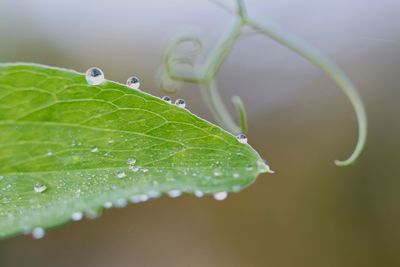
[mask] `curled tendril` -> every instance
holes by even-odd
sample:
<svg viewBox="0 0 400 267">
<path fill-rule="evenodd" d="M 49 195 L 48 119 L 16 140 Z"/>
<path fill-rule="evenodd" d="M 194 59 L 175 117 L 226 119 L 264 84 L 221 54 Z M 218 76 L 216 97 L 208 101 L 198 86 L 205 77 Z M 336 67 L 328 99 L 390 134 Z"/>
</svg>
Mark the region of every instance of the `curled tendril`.
<svg viewBox="0 0 400 267">
<path fill-rule="evenodd" d="M 263 34 L 283 45 L 306 59 L 318 67 L 331 77 L 347 96 L 354 108 L 358 121 L 358 125 L 359 131 L 357 144 L 353 152 L 348 159 L 342 161 L 336 160 L 335 164 L 339 166 L 345 166 L 354 162 L 360 155 L 365 145 L 367 134 L 367 121 L 366 112 L 360 96 L 354 86 L 345 74 L 332 62 L 325 56 L 317 50 L 296 38 L 280 30 L 275 26 L 270 23 L 261 22 L 248 16 L 245 7 L 243 0 L 236 0 L 236 8 L 234 9 L 222 2 L 217 0 L 211 0 L 238 18 L 227 33 L 215 47 L 207 57 L 203 64 L 193 64 L 192 57 L 200 53 L 202 49 L 201 41 L 197 38 L 192 36 L 185 36 L 172 40 L 166 48 L 165 53 L 163 68 L 161 75 L 161 87 L 165 88 L 166 81 L 174 81 L 187 82 L 199 84 L 205 101 L 219 124 L 232 133 L 246 132 L 248 127 L 246 113 L 244 105 L 241 99 L 237 96 L 232 96 L 232 102 L 236 109 L 239 120 L 239 126 L 235 123 L 221 99 L 215 80 L 216 75 L 225 58 L 239 37 L 249 33 L 242 33 L 244 27 L 250 28 L 253 32 Z M 194 47 L 190 55 L 188 52 L 182 56 L 177 56 L 178 47 L 185 43 L 191 43 Z"/>
</svg>

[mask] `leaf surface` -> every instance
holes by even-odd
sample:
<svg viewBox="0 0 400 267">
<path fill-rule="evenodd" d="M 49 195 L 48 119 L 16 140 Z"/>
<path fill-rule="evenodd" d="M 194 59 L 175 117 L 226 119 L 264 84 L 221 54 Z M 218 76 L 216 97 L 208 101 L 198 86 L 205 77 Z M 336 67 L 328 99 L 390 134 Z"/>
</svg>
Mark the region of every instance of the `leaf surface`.
<svg viewBox="0 0 400 267">
<path fill-rule="evenodd" d="M 186 109 L 178 107 L 141 91 L 108 80 L 97 86 L 87 85 L 84 74 L 68 70 L 33 64 L 0 64 L 0 238 L 24 232 L 28 233 L 37 227 L 50 228 L 80 217 L 80 213 L 95 217 L 103 206 L 124 206 L 128 201 L 139 202 L 168 193 L 174 197 L 181 193 L 212 194 L 219 192 L 237 192 L 254 181 L 258 174 L 269 170 L 258 154 L 247 144 L 240 143 L 235 137 L 218 127 L 194 115 Z"/>
</svg>

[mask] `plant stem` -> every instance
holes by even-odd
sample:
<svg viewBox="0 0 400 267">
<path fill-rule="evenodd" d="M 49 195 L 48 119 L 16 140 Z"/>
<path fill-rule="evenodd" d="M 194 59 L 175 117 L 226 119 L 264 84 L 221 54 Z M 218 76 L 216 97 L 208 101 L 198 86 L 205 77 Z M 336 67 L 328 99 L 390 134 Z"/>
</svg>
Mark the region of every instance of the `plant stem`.
<svg viewBox="0 0 400 267">
<path fill-rule="evenodd" d="M 202 94 L 204 99 L 216 120 L 222 127 L 235 134 L 247 131 L 247 118 L 245 109 L 242 100 L 237 96 L 233 96 L 232 101 L 238 114 L 239 120 L 239 127 L 233 120 L 221 98 L 216 85 L 215 77 L 225 59 L 242 33 L 243 27 L 247 26 L 257 32 L 265 35 L 285 46 L 306 59 L 324 71 L 328 76 L 332 78 L 347 96 L 352 104 L 356 114 L 358 122 L 358 140 L 355 149 L 348 159 L 342 161 L 336 160 L 335 164 L 339 166 L 345 166 L 351 164 L 359 157 L 365 144 L 367 135 L 367 118 L 365 109 L 360 96 L 347 76 L 332 62 L 325 56 L 317 50 L 293 36 L 280 30 L 275 26 L 270 23 L 263 22 L 250 18 L 247 14 L 243 0 L 236 0 L 236 11 L 232 11 L 227 5 L 215 0 L 211 0 L 238 17 L 238 19 L 232 26 L 227 33 L 215 47 L 201 66 L 194 66 L 189 70 L 186 68 L 178 68 L 174 57 L 177 46 L 184 42 L 191 42 L 201 48 L 201 42 L 197 38 L 190 36 L 185 36 L 175 40 L 167 47 L 165 55 L 164 64 L 165 71 L 170 79 L 199 84 L 202 90 Z"/>
</svg>

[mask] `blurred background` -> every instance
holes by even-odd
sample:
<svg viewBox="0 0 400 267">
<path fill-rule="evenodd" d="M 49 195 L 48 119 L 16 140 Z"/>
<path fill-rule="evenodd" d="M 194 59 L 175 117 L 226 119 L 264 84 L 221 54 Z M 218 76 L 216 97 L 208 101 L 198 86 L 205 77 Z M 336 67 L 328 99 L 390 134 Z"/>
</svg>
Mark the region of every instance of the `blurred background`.
<svg viewBox="0 0 400 267">
<path fill-rule="evenodd" d="M 249 142 L 268 161 L 276 174 L 262 174 L 252 186 L 237 194 L 231 194 L 224 202 L 216 202 L 210 197 L 198 199 L 189 195 L 174 199 L 165 198 L 104 212 L 100 219 L 69 224 L 49 233 L 40 241 L 26 235 L 0 241 L 0 267 L 33 266 L 271 266 L 277 267 L 352 266 L 400 266 L 400 177 L 399 173 L 400 131 L 400 32 L 399 21 L 400 1 L 330 0 L 247 0 L 247 6 L 251 16 L 270 20 L 305 40 L 326 54 L 346 72 L 359 90 L 368 111 L 369 127 L 367 145 L 360 159 L 352 167 L 340 168 L 333 164 L 334 159 L 344 159 L 351 153 L 357 138 L 356 118 L 349 101 L 336 85 L 318 69 L 294 53 L 261 35 L 251 35 L 241 38 L 228 57 L 218 76 L 220 91 L 227 104 L 232 94 L 240 95 L 247 107 L 250 127 Z M 161 97 L 154 78 L 162 61 L 163 48 L 170 37 L 183 31 L 199 35 L 206 49 L 212 47 L 233 21 L 232 16 L 210 1 L 200 0 L 151 0 L 141 1 L 69 0 L 62 1 L 40 0 L 0 0 L 0 62 L 33 62 L 75 69 L 81 72 L 92 66 L 101 67 L 108 79 L 124 82 L 131 74 L 141 77 L 141 89 Z M 184 97 L 190 110 L 204 118 L 213 121 L 196 87 L 187 85 L 184 90 L 172 97 Z"/>
</svg>

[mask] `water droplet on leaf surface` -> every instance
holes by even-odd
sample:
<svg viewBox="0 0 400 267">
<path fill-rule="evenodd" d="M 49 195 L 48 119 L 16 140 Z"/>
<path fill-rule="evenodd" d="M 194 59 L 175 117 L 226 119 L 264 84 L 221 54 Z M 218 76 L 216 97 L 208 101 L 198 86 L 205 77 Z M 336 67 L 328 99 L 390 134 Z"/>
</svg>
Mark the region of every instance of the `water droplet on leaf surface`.
<svg viewBox="0 0 400 267">
<path fill-rule="evenodd" d="M 34 190 L 36 193 L 40 193 L 44 192 L 47 188 L 47 186 L 43 184 L 37 183 L 34 185 Z"/>
<path fill-rule="evenodd" d="M 126 175 L 126 173 L 122 170 L 118 170 L 116 173 L 117 178 L 124 178 Z"/>
<path fill-rule="evenodd" d="M 40 239 L 44 237 L 45 235 L 45 230 L 41 227 L 37 227 L 33 229 L 32 232 L 32 237 L 35 239 Z"/>
<path fill-rule="evenodd" d="M 244 134 L 238 134 L 236 137 L 239 142 L 245 144 L 246 144 L 248 140 L 247 141 L 247 136 Z"/>
<path fill-rule="evenodd" d="M 220 201 L 221 201 L 227 198 L 227 194 L 228 196 L 227 192 L 216 192 L 218 193 L 214 193 L 214 199 Z"/>
<path fill-rule="evenodd" d="M 169 196 L 173 198 L 179 197 L 182 193 L 181 191 L 176 189 L 177 190 L 170 190 L 168 193 Z"/>
<path fill-rule="evenodd" d="M 139 171 L 139 167 L 135 166 L 131 165 L 133 166 L 129 166 L 129 170 L 133 172 L 135 172 Z"/>
<path fill-rule="evenodd" d="M 130 158 L 127 159 L 127 164 L 130 165 L 134 165 L 136 163 L 136 159 Z"/>
<path fill-rule="evenodd" d="M 139 80 L 136 76 L 131 76 L 133 77 L 129 77 L 126 83 L 127 86 L 134 89 L 139 89 L 140 85 L 140 81 Z"/>
<path fill-rule="evenodd" d="M 161 98 L 161 99 L 169 103 L 172 103 L 172 98 L 168 96 L 164 96 L 162 97 Z"/>
<path fill-rule="evenodd" d="M 97 85 L 101 84 L 105 80 L 103 71 L 99 68 L 95 67 L 91 67 L 93 68 L 89 68 L 86 72 L 86 75 L 85 75 L 87 83 L 90 85 Z"/>
<path fill-rule="evenodd" d="M 112 202 L 105 202 L 103 205 L 104 208 L 108 209 L 112 208 L 113 204 Z"/>
<path fill-rule="evenodd" d="M 203 197 L 204 195 L 204 193 L 202 191 L 198 190 L 197 189 L 194 193 L 196 197 Z"/>
<path fill-rule="evenodd" d="M 71 215 L 71 219 L 74 221 L 78 221 L 82 219 L 83 217 L 83 213 L 81 212 L 75 212 Z"/>
<path fill-rule="evenodd" d="M 175 105 L 181 108 L 185 108 L 186 104 L 184 100 L 182 99 L 178 99 L 175 101 Z"/>
</svg>

